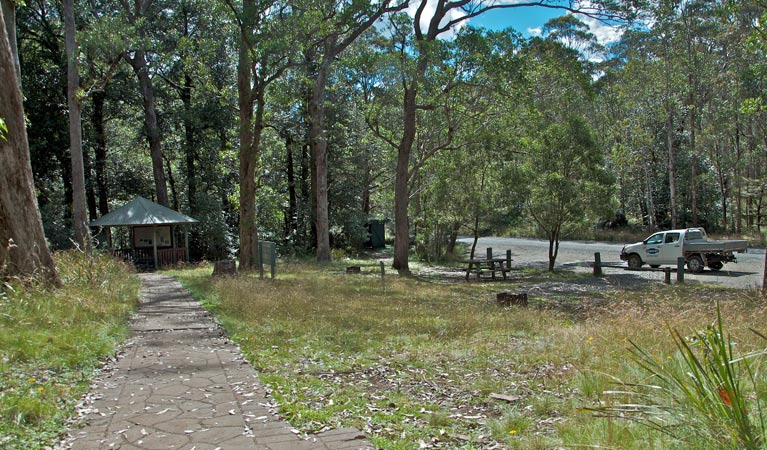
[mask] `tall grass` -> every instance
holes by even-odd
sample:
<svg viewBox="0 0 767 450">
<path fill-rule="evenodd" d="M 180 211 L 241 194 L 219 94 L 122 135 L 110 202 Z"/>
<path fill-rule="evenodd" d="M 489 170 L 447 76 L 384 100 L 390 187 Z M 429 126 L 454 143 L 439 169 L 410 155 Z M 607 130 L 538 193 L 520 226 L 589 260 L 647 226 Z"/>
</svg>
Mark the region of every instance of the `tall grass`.
<svg viewBox="0 0 767 450">
<path fill-rule="evenodd" d="M 129 268 L 107 256 L 88 257 L 78 251 L 56 253 L 55 260 L 64 286 L 57 289 L 47 289 L 42 285 L 29 280 L 5 283 L 0 288 L 0 324 L 3 330 L 0 334 L 0 449 L 32 449 L 50 446 L 62 431 L 62 426 L 73 413 L 73 405 L 88 388 L 95 369 L 103 359 L 113 354 L 115 346 L 127 336 L 127 319 L 138 300 L 138 281 Z"/>
<path fill-rule="evenodd" d="M 613 292 L 608 295 L 594 294 L 596 302 L 574 315 L 557 308 L 575 301 L 565 294 L 531 298 L 531 308 L 501 308 L 494 304 L 495 292 L 521 289 L 520 283 L 430 283 L 407 278 L 387 277 L 385 292 L 376 273 L 358 276 L 344 274 L 341 266 L 284 265 L 276 281 L 268 281 L 245 275 L 210 281 L 210 268 L 176 273 L 217 315 L 259 372 L 286 417 L 305 433 L 336 426 L 355 426 L 367 433 L 379 449 L 408 449 L 431 445 L 447 448 L 522 448 L 595 447 L 631 449 L 686 447 L 667 434 L 628 422 L 597 420 L 582 409 L 601 404 L 605 390 L 613 389 L 615 380 L 639 374 L 636 366 L 630 363 L 630 341 L 656 353 L 674 348 L 674 339 L 659 331 L 665 321 L 680 329 L 699 329 L 716 317 L 715 299 L 722 300 L 722 316 L 743 328 L 756 327 L 764 313 L 757 293 L 729 291 L 699 287 L 656 286 L 652 291 Z M 756 335 L 740 332 L 737 338 L 742 349 L 756 348 Z M 549 279 L 549 274 L 525 274 L 525 285 Z"/>
</svg>

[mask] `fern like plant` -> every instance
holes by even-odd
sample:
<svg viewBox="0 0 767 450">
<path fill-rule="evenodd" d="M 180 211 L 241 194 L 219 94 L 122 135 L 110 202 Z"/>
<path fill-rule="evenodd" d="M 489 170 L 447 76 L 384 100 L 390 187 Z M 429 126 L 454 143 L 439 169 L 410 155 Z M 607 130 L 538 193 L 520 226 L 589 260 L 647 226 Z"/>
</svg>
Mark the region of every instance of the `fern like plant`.
<svg viewBox="0 0 767 450">
<path fill-rule="evenodd" d="M 766 382 L 760 368 L 767 350 L 736 356 L 734 351 L 735 343 L 724 332 L 721 311 L 717 304 L 717 321 L 690 337 L 684 337 L 676 330 L 669 327 L 677 352 L 666 358 L 650 354 L 632 341 L 631 359 L 643 373 L 645 379 L 635 384 L 623 383 L 624 390 L 604 392 L 608 398 L 618 397 L 624 401 L 588 409 L 596 412 L 599 416 L 634 420 L 663 432 L 695 448 L 764 449 L 767 435 L 763 396 L 758 386 Z M 763 339 L 767 338 L 754 330 L 750 330 Z"/>
</svg>

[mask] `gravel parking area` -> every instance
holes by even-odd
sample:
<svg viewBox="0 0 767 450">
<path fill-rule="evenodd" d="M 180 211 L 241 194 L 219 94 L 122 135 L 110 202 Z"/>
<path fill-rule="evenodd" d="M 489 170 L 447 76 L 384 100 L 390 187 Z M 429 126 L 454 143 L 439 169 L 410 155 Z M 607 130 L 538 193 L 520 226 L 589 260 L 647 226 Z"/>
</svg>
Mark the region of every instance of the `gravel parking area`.
<svg viewBox="0 0 767 450">
<path fill-rule="evenodd" d="M 618 258 L 623 245 L 597 242 L 562 241 L 556 263 L 556 269 L 572 270 L 578 272 L 591 272 L 595 253 L 599 251 L 603 264 L 623 266 L 618 268 L 604 268 L 605 276 L 600 289 L 629 289 L 662 282 L 665 275 L 661 272 L 644 271 L 640 272 L 623 270 L 626 264 Z M 763 249 L 749 249 L 747 253 L 737 254 L 738 262 L 726 264 L 723 270 L 716 272 L 707 269 L 701 274 L 685 273 L 685 280 L 691 282 L 713 283 L 732 288 L 752 289 L 761 287 L 765 255 Z M 493 248 L 493 255 L 504 256 L 507 249 L 512 251 L 512 267 L 534 267 L 545 269 L 548 265 L 548 241 L 529 239 L 493 237 L 479 238 L 477 246 L 477 254 L 484 257 L 487 247 Z M 471 246 L 472 238 L 460 238 L 460 242 Z"/>
</svg>

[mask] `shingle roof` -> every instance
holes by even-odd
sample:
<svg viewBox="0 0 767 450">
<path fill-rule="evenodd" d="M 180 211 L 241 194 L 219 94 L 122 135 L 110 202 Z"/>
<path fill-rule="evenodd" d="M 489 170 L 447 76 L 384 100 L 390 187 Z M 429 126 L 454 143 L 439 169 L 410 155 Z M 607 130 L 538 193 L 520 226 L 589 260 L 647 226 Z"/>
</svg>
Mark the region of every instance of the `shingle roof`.
<svg viewBox="0 0 767 450">
<path fill-rule="evenodd" d="M 117 226 L 150 225 L 185 224 L 199 223 L 199 221 L 191 217 L 150 201 L 140 196 L 130 202 L 119 208 L 91 222 L 90 226 L 94 226 L 110 227 Z"/>
</svg>

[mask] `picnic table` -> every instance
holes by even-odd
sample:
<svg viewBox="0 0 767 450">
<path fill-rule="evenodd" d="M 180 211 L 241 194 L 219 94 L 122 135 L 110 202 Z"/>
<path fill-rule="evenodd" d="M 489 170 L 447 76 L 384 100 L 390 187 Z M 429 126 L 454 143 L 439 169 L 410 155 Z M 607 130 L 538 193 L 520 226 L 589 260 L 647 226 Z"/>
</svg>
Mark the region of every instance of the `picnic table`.
<svg viewBox="0 0 767 450">
<path fill-rule="evenodd" d="M 504 258 L 487 258 L 483 259 L 471 259 L 466 261 L 467 265 L 465 280 L 468 281 L 471 273 L 475 273 L 478 280 L 483 273 L 490 273 L 493 280 L 496 278 L 496 272 L 500 272 L 505 280 L 507 277 L 507 272 L 511 271 L 510 264 L 510 259 Z"/>
</svg>

